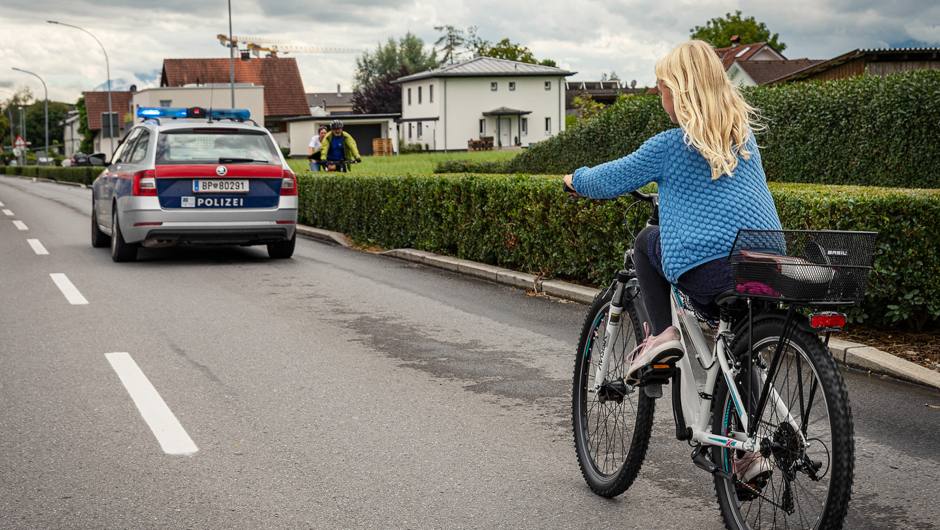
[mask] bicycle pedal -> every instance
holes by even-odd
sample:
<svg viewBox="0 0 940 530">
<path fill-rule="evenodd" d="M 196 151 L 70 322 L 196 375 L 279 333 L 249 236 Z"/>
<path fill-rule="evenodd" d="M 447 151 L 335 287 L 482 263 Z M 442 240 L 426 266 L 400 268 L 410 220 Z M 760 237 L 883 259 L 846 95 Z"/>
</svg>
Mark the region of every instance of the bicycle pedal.
<svg viewBox="0 0 940 530">
<path fill-rule="evenodd" d="M 675 363 L 668 364 L 651 364 L 640 368 L 636 375 L 639 382 L 638 386 L 644 386 L 654 384 L 660 384 L 669 383 L 676 370 Z"/>
</svg>

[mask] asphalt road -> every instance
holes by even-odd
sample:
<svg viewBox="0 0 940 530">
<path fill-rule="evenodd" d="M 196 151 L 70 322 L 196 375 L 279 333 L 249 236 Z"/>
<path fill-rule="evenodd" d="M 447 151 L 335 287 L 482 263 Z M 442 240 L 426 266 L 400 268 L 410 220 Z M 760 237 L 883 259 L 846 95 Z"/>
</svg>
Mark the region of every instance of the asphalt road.
<svg viewBox="0 0 940 530">
<path fill-rule="evenodd" d="M 690 464 L 688 445 L 675 439 L 667 393 L 657 409 L 656 442 L 633 489 L 613 501 L 595 497 L 586 487 L 577 468 L 570 427 L 570 382 L 577 337 L 586 307 L 391 259 L 302 239 L 292 260 L 271 261 L 262 247 L 141 250 L 139 263 L 113 264 L 106 249 L 92 249 L 89 240 L 91 190 L 0 176 L 0 442 L 0 528 L 492 528 L 617 528 L 723 529 L 710 477 Z M 940 472 L 940 392 L 848 370 L 846 376 L 854 411 L 858 457 L 848 529 L 938 528 Z M 134 369 L 156 392 L 132 395 L 121 379 L 134 377 Z"/>
</svg>

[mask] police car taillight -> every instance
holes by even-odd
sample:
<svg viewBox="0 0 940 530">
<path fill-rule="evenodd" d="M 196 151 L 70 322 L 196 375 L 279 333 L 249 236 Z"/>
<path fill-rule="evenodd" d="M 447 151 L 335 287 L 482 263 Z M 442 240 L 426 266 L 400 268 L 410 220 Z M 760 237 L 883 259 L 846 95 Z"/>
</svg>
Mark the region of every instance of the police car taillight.
<svg viewBox="0 0 940 530">
<path fill-rule="evenodd" d="M 280 194 L 283 196 L 290 196 L 297 195 L 296 178 L 294 173 L 288 170 L 283 170 L 283 177 Z"/>
<path fill-rule="evenodd" d="M 133 189 L 133 196 L 157 196 L 155 174 L 153 170 L 145 170 L 135 173 Z"/>
</svg>

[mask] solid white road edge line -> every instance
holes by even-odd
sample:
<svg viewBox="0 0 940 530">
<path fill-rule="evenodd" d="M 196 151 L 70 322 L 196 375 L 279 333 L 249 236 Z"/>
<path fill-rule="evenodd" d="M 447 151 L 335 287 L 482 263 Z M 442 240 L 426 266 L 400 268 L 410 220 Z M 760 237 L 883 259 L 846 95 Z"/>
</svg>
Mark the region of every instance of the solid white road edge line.
<svg viewBox="0 0 940 530">
<path fill-rule="evenodd" d="M 67 299 L 72 305 L 85 305 L 89 303 L 79 291 L 63 273 L 51 273 L 50 275 L 53 280 Z"/>
<path fill-rule="evenodd" d="M 14 216 L 14 214 L 11 210 L 7 209 L 3 209 L 3 213 L 8 216 Z"/>
<path fill-rule="evenodd" d="M 12 223 L 20 230 L 24 230 L 22 231 L 28 230 L 28 227 L 22 221 L 16 220 Z"/>
<path fill-rule="evenodd" d="M 127 352 L 116 352 L 105 355 L 137 406 L 143 418 L 151 429 L 164 451 L 169 454 L 180 455 L 190 455 L 198 451 L 198 448 L 153 386 Z"/>
<path fill-rule="evenodd" d="M 27 241 L 37 255 L 48 255 L 49 253 L 41 243 L 38 239 L 27 239 Z"/>
</svg>

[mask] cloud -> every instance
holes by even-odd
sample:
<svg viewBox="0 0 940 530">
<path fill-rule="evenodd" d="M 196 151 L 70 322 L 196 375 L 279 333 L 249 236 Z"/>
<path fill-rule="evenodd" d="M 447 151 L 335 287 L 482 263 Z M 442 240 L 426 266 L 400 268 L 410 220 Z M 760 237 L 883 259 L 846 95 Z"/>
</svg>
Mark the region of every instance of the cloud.
<svg viewBox="0 0 940 530">
<path fill-rule="evenodd" d="M 551 58 L 564 68 L 578 71 L 577 79 L 595 79 L 613 70 L 624 80 L 637 79 L 640 85 L 652 84 L 654 62 L 676 45 L 688 39 L 690 28 L 737 10 L 764 23 L 788 45 L 785 56 L 828 59 L 858 48 L 940 45 L 940 4 L 932 0 L 793 0 L 773 3 L 750 0 L 667 0 L 662 2 L 586 0 L 575 2 L 556 0 L 509 2 L 501 0 L 285 0 L 277 2 L 257 0 L 231 0 L 234 35 L 280 38 L 299 44 L 374 50 L 376 44 L 412 31 L 430 46 L 441 34 L 432 28 L 449 24 L 461 29 L 476 25 L 482 38 L 495 42 L 507 37 L 529 48 L 538 59 Z M 185 0 L 35 0 L 0 4 L 0 22 L 5 38 L 0 41 L 0 69 L 8 72 L 0 86 L 28 85 L 40 95 L 43 88 L 34 77 L 9 73 L 9 66 L 26 68 L 44 77 L 52 99 L 74 102 L 83 90 L 90 90 L 107 80 L 104 57 L 98 44 L 88 35 L 75 29 L 47 24 L 46 18 L 80 26 L 93 33 L 107 49 L 112 80 L 124 79 L 142 86 L 149 81 L 135 75 L 161 69 L 163 58 L 196 58 L 227 57 L 227 49 L 219 44 L 216 34 L 228 34 L 228 3 Z M 308 92 L 335 90 L 336 83 L 349 91 L 355 65 L 355 54 L 288 54 L 296 59 Z"/>
</svg>

